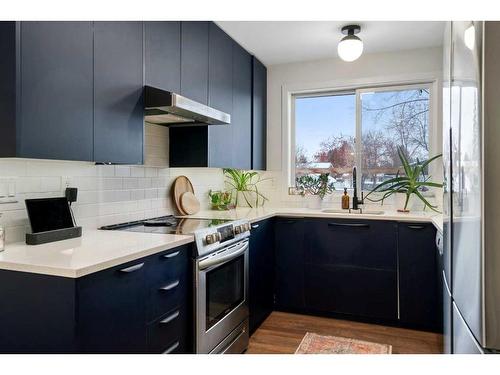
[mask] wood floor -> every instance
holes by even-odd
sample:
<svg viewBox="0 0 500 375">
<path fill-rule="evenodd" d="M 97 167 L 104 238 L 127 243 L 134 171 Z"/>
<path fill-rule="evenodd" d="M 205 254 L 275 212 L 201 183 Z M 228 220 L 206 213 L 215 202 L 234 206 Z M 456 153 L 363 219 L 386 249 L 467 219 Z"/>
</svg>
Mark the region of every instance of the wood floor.
<svg viewBox="0 0 500 375">
<path fill-rule="evenodd" d="M 290 354 L 294 353 L 306 332 L 357 339 L 392 345 L 393 353 L 416 354 L 426 354 L 441 353 L 442 343 L 442 335 L 434 333 L 418 331 L 400 328 L 341 320 L 319 317 L 286 313 L 274 311 L 251 337 L 247 354 Z"/>
</svg>

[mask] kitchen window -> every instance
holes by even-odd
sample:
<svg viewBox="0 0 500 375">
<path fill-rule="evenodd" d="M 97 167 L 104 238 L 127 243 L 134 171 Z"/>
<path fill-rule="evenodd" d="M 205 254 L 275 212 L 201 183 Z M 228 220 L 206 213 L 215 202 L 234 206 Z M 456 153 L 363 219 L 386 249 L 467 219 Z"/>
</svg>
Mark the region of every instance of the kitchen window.
<svg viewBox="0 0 500 375">
<path fill-rule="evenodd" d="M 293 127 L 292 162 L 290 185 L 295 186 L 296 177 L 311 174 L 330 173 L 329 179 L 338 191 L 352 188 L 352 168 L 356 165 L 358 169 L 358 186 L 366 192 L 385 180 L 395 177 L 396 173 L 403 171 L 396 148 L 401 147 L 411 162 L 427 159 L 430 154 L 429 130 L 431 119 L 431 84 L 413 85 L 355 89 L 351 91 L 298 94 L 292 96 Z"/>
</svg>

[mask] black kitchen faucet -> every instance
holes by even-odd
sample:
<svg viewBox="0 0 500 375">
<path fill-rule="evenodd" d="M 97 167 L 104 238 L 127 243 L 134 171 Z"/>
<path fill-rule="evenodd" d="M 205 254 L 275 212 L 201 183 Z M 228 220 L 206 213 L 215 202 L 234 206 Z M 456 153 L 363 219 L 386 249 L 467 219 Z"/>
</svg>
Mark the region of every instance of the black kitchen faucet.
<svg viewBox="0 0 500 375">
<path fill-rule="evenodd" d="M 361 199 L 358 199 L 357 192 L 357 170 L 355 165 L 353 168 L 352 174 L 353 182 L 353 187 L 354 193 L 353 191 L 352 205 L 352 209 L 355 210 L 361 209 L 357 206 L 365 204 L 364 203 L 363 191 L 362 193 L 361 191 Z"/>
</svg>

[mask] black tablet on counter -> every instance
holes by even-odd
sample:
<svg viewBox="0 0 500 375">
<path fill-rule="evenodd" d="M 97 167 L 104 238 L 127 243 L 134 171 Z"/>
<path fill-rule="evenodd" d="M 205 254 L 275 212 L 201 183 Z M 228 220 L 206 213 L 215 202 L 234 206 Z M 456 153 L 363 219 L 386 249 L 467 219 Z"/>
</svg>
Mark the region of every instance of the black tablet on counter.
<svg viewBox="0 0 500 375">
<path fill-rule="evenodd" d="M 25 202 L 29 219 L 31 225 L 32 233 L 37 233 L 57 230 L 74 227 L 74 224 L 68 201 L 65 197 L 57 197 L 53 198 L 26 199 Z"/>
</svg>

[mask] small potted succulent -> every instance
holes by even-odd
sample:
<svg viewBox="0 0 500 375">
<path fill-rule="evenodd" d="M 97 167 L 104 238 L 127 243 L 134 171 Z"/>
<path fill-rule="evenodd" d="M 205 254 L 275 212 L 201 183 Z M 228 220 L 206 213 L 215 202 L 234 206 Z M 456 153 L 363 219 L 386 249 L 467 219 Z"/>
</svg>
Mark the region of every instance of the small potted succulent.
<svg viewBox="0 0 500 375">
<path fill-rule="evenodd" d="M 426 198 L 422 195 L 422 191 L 431 188 L 442 188 L 443 184 L 430 181 L 430 176 L 425 177 L 424 172 L 427 166 L 433 161 L 442 156 L 441 154 L 435 156 L 423 162 L 417 161 L 416 163 L 410 164 L 402 149 L 398 146 L 398 154 L 404 170 L 404 175 L 400 175 L 398 170 L 395 178 L 390 179 L 379 184 L 366 195 L 365 199 L 383 204 L 385 199 L 394 194 L 396 198 L 398 212 L 403 212 L 408 213 L 413 203 L 413 198 L 418 198 L 424 203 L 424 208 L 429 208 L 438 213 L 437 206 L 430 204 Z M 377 197 L 369 197 L 373 193 L 379 193 Z"/>
<path fill-rule="evenodd" d="M 227 191 L 214 191 L 210 190 L 208 194 L 211 202 L 212 209 L 215 210 L 228 210 L 233 207 L 231 206 L 232 196 L 231 192 Z"/>
<path fill-rule="evenodd" d="M 299 192 L 302 196 L 310 195 L 318 197 L 309 208 L 320 208 L 322 201 L 327 194 L 331 194 L 335 189 L 334 183 L 329 181 L 329 173 L 323 173 L 319 175 L 304 175 L 296 178 L 296 187 Z"/>
</svg>

